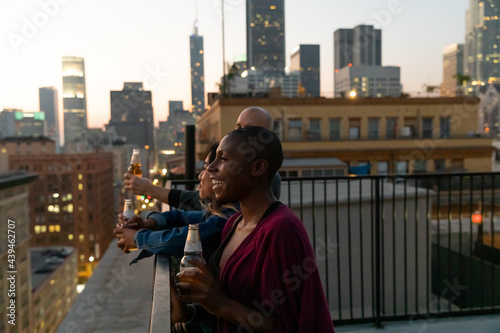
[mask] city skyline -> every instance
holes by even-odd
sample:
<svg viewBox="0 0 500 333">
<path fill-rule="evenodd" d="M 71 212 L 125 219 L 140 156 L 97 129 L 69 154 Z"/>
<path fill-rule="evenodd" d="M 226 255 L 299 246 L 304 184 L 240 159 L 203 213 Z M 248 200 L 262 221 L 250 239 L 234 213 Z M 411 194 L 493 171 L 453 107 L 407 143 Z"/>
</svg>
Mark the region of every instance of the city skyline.
<svg viewBox="0 0 500 333">
<path fill-rule="evenodd" d="M 0 7 L 0 24 L 3 32 L 1 42 L 2 50 L 0 69 L 3 75 L 0 92 L 0 108 L 19 108 L 29 112 L 38 110 L 38 87 L 53 86 L 62 92 L 61 62 L 62 56 L 79 56 L 86 60 L 87 107 L 89 127 L 101 127 L 110 120 L 109 91 L 120 89 L 126 81 L 143 81 L 145 90 L 152 90 L 155 124 L 166 119 L 168 113 L 167 100 L 181 100 L 190 105 L 191 96 L 190 91 L 189 36 L 192 32 L 192 23 L 198 13 L 200 34 L 205 37 L 205 92 L 216 91 L 222 72 L 222 51 L 220 1 L 199 2 L 197 9 L 194 1 L 180 3 L 152 1 L 141 5 L 143 15 L 138 17 L 135 3 L 128 1 L 109 1 L 105 3 L 52 0 L 17 3 L 3 3 Z M 306 3 L 298 0 L 288 0 L 285 5 L 285 58 L 289 67 L 291 50 L 300 44 L 319 44 L 321 48 L 321 96 L 333 97 L 333 32 L 339 28 L 351 28 L 360 24 L 373 24 L 383 32 L 383 65 L 401 65 L 403 90 L 412 93 L 421 91 L 424 84 L 440 85 L 442 78 L 442 48 L 450 44 L 463 43 L 465 35 L 465 11 L 470 3 L 466 0 L 435 4 L 431 1 L 358 1 L 350 3 L 328 3 L 318 0 L 313 0 Z M 246 1 L 234 0 L 225 3 L 226 62 L 232 62 L 235 56 L 246 52 L 246 35 L 245 31 Z M 62 107 L 60 102 L 60 118 L 62 121 Z"/>
</svg>

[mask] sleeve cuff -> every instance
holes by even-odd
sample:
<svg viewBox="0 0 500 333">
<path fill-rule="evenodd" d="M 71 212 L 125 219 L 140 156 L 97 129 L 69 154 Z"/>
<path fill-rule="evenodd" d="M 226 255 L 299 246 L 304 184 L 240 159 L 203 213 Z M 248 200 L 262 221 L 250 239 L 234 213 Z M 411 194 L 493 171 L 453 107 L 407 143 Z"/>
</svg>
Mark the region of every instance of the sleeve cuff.
<svg viewBox="0 0 500 333">
<path fill-rule="evenodd" d="M 156 226 L 155 230 L 162 230 L 167 229 L 167 222 L 165 218 L 161 213 L 155 212 L 148 212 L 150 213 L 146 215 L 146 219 L 148 219 L 148 218 L 152 219 L 156 222 Z"/>
<path fill-rule="evenodd" d="M 170 189 L 168 196 L 168 202 L 171 207 L 173 207 L 178 208 L 180 203 L 180 199 L 182 191 L 180 190 L 174 189 Z"/>
</svg>

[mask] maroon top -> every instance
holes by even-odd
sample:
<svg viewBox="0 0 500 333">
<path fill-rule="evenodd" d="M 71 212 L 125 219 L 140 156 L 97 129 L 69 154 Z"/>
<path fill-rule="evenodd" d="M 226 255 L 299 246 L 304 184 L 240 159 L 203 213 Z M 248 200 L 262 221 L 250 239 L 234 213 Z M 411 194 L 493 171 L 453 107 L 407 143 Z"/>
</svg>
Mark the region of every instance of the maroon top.
<svg viewBox="0 0 500 333">
<path fill-rule="evenodd" d="M 264 217 L 229 257 L 221 271 L 219 284 L 228 297 L 258 310 L 249 317 L 249 321 L 257 324 L 263 320 L 263 316 L 274 316 L 273 332 L 334 332 L 334 328 L 320 279 L 313 251 L 303 224 L 287 206 L 281 205 Z M 218 322 L 218 332 L 234 332 L 251 331 L 242 320 L 236 325 L 219 317 Z M 227 222 L 222 233 L 223 245 L 227 242 L 226 237 L 230 236 L 233 224 L 242 214 L 237 212 Z"/>
</svg>

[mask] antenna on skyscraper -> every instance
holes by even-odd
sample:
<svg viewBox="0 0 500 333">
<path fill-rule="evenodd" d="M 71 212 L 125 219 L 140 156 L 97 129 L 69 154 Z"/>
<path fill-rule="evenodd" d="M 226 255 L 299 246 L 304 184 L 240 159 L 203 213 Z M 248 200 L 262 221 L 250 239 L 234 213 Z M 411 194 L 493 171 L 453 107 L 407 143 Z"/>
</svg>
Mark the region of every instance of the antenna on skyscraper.
<svg viewBox="0 0 500 333">
<path fill-rule="evenodd" d="M 225 95 L 226 91 L 226 72 L 225 68 L 226 64 L 225 57 L 225 41 L 224 22 L 224 0 L 221 0 L 221 5 L 222 25 L 222 45 L 223 65 L 223 87 L 222 92 L 223 96 Z"/>
</svg>

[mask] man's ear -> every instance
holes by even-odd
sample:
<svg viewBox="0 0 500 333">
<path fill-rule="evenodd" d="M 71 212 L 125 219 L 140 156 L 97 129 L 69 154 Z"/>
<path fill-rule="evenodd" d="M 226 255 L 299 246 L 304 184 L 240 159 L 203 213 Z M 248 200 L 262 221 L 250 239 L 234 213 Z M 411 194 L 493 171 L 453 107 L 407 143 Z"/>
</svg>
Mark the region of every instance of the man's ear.
<svg viewBox="0 0 500 333">
<path fill-rule="evenodd" d="M 264 175 L 268 168 L 268 161 L 264 159 L 260 159 L 255 161 L 254 161 L 251 166 L 251 172 L 252 176 L 257 177 Z"/>
</svg>

